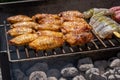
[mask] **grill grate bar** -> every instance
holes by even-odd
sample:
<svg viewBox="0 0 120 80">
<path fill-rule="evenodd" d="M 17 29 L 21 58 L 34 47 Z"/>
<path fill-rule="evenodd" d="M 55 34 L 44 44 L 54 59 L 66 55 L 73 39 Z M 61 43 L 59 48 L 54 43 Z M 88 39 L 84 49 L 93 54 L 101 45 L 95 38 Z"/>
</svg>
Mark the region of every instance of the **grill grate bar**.
<svg viewBox="0 0 120 80">
<path fill-rule="evenodd" d="M 26 57 L 29 58 L 30 57 L 29 54 L 29 52 L 27 48 L 26 47 L 25 45 L 25 49 Z"/>
<path fill-rule="evenodd" d="M 58 48 L 48 51 L 38 51 L 38 52 L 32 49 L 28 48 L 28 46 L 24 46 L 22 49 L 23 49 L 22 51 L 21 48 L 18 47 L 20 46 L 16 46 L 15 49 L 12 49 L 10 50 L 11 45 L 8 44 L 9 37 L 6 32 L 7 32 L 7 26 L 8 26 L 10 25 L 6 24 L 6 22 L 4 23 L 5 29 L 5 34 L 7 45 L 7 49 L 8 57 L 10 62 L 16 62 L 23 61 L 39 59 L 49 58 L 61 56 L 73 55 L 74 53 L 74 55 L 77 54 L 89 53 L 95 51 L 99 51 L 103 50 L 106 51 L 104 50 L 119 48 L 120 40 L 120 39 L 116 38 L 117 37 L 107 40 L 103 40 L 98 37 L 93 30 L 92 32 L 95 38 L 91 42 L 81 46 L 80 45 L 72 47 L 69 44 L 65 43 L 62 47 Z M 16 51 L 16 53 L 17 59 L 15 59 L 11 56 L 15 54 Z M 110 44 L 105 43 L 107 42 Z M 60 49 L 60 53 L 59 51 Z M 116 42 L 118 43 L 115 43 Z M 23 57 L 24 56 L 26 57 Z"/>
<path fill-rule="evenodd" d="M 92 32 L 100 42 L 106 49 L 107 45 L 98 37 L 98 34 L 97 36 L 93 30 L 92 31 Z"/>
<path fill-rule="evenodd" d="M 93 43 L 96 49 L 100 49 L 99 48 L 96 43 L 92 40 L 91 42 Z"/>
<path fill-rule="evenodd" d="M 108 40 L 111 45 L 114 46 L 116 45 L 110 40 Z"/>
<path fill-rule="evenodd" d="M 16 51 L 18 58 L 19 60 L 20 58 L 20 56 L 18 47 L 16 47 Z"/>
</svg>

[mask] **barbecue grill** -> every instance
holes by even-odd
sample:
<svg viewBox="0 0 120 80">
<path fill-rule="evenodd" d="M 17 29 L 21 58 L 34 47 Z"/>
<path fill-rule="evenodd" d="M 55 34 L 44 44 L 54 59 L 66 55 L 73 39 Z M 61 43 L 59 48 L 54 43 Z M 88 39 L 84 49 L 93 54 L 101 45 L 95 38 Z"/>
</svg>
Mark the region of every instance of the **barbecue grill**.
<svg viewBox="0 0 120 80">
<path fill-rule="evenodd" d="M 8 30 L 10 25 L 6 20 L 7 17 L 18 14 L 24 14 L 30 16 L 31 16 L 37 13 L 58 13 L 62 11 L 71 10 L 78 10 L 82 12 L 91 8 L 97 7 L 97 8 L 101 7 L 104 8 L 109 8 L 113 6 L 116 6 L 120 4 L 120 1 L 118 0 L 110 0 L 112 1 L 106 0 L 92 0 L 88 1 L 80 0 L 36 0 L 32 1 L 24 1 L 5 3 L 0 3 L 0 10 L 1 8 L 0 16 L 1 14 L 0 23 L 0 33 L 4 35 L 2 35 L 0 36 L 1 40 L 0 41 L 1 45 L 0 43 L 1 62 L 1 64 L 3 75 L 3 80 L 15 80 L 11 78 L 11 66 L 13 66 L 15 64 L 21 63 L 27 61 L 43 60 L 43 61 L 46 60 L 47 61 L 53 59 L 60 58 L 60 60 L 64 59 L 64 58 L 69 60 L 72 58 L 73 61 L 79 58 L 80 57 L 90 56 L 94 59 L 102 59 L 103 57 L 106 58 L 114 55 L 116 54 L 111 54 L 117 52 L 118 52 L 120 48 L 120 39 L 117 38 L 113 36 L 113 38 L 111 39 L 107 39 L 103 40 L 98 37 L 95 33 L 96 32 L 92 31 L 93 36 L 94 34 L 94 38 L 91 42 L 81 46 L 71 46 L 66 43 L 61 47 L 54 49 L 50 50 L 40 51 L 36 52 L 36 51 L 31 49 L 27 46 L 20 46 L 22 47 L 13 46 L 9 45 L 9 40 L 11 37 L 6 33 Z M 5 68 L 5 64 L 9 66 L 6 66 L 6 70 Z M 7 75 L 6 73 L 7 71 Z M 6 62 L 3 62 L 4 61 Z"/>
</svg>

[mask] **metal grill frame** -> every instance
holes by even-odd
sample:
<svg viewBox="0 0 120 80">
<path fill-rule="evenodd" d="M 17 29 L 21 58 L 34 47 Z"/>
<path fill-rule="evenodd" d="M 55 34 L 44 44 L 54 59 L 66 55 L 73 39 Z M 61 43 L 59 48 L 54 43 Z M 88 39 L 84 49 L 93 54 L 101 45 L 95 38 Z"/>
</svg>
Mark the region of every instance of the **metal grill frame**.
<svg viewBox="0 0 120 80">
<path fill-rule="evenodd" d="M 102 51 L 113 50 L 120 49 L 120 39 L 119 39 L 115 37 L 111 39 L 105 40 L 103 40 L 96 35 L 94 31 L 92 31 L 93 35 L 94 35 L 95 39 L 90 42 L 92 44 L 94 45 L 95 49 L 91 50 L 91 47 L 88 45 L 87 44 L 90 44 L 88 43 L 83 46 L 88 49 L 86 50 L 82 50 L 81 46 L 77 46 L 78 49 L 79 47 L 79 51 L 77 52 L 74 51 L 71 46 L 66 46 L 69 47 L 70 52 L 66 53 L 64 48 L 60 48 L 62 49 L 62 53 L 58 53 L 60 54 L 56 53 L 53 49 L 52 52 L 54 54 L 48 55 L 45 50 L 44 52 L 43 50 L 44 56 L 39 56 L 37 52 L 34 51 L 33 55 L 34 53 L 35 57 L 30 57 L 29 49 L 26 47 L 24 48 L 25 52 L 26 58 L 21 58 L 20 56 L 21 54 L 22 56 L 21 51 L 20 52 L 17 46 L 16 49 L 17 59 L 12 59 L 11 53 L 12 55 L 12 50 L 10 50 L 10 46 L 8 42 L 9 40 L 8 41 L 7 27 L 10 26 L 10 25 L 5 22 L 7 21 L 4 21 L 4 24 L 3 27 L 4 25 L 5 35 L 7 46 L 6 51 L 8 54 L 8 58 L 10 62 L 14 62 L 27 61 L 32 60 L 45 59 L 57 57 L 68 56 L 70 56 L 78 54 L 80 55 L 85 54 L 89 54 L 94 52 L 98 53 L 96 52 Z M 104 47 L 100 48 L 97 43 L 101 43 L 99 44 L 103 46 Z M 105 43 L 106 41 L 110 43 L 109 44 L 112 46 L 109 46 Z M 112 40 L 118 41 L 117 42 L 118 45 L 115 45 L 117 44 L 113 42 Z"/>
</svg>

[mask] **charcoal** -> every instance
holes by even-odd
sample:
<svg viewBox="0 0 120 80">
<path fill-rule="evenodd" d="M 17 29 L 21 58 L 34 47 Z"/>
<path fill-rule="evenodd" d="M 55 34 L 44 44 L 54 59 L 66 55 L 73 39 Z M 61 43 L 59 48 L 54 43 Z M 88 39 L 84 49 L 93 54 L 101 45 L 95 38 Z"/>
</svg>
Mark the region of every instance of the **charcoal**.
<svg viewBox="0 0 120 80">
<path fill-rule="evenodd" d="M 104 60 L 100 60 L 102 61 L 96 61 L 94 62 L 94 66 L 100 69 L 104 68 L 102 69 L 104 69 L 108 67 L 108 62 Z"/>
<path fill-rule="evenodd" d="M 47 80 L 57 80 L 57 78 L 55 77 L 48 77 Z"/>
<path fill-rule="evenodd" d="M 42 71 L 47 72 L 48 68 L 48 67 L 47 63 L 37 63 L 34 65 L 26 71 L 26 74 L 29 76 L 32 72 L 37 71 Z"/>
<path fill-rule="evenodd" d="M 117 57 L 120 58 L 120 51 L 118 54 L 117 52 Z"/>
<path fill-rule="evenodd" d="M 23 80 L 25 76 L 25 75 L 20 69 L 16 69 L 12 72 L 14 73 L 15 80 Z"/>
<path fill-rule="evenodd" d="M 87 80 L 83 77 L 85 76 L 79 75 L 77 76 L 76 76 L 71 80 Z"/>
<path fill-rule="evenodd" d="M 78 72 L 77 68 L 73 67 L 66 67 L 68 68 L 63 68 L 61 71 L 62 76 L 65 77 L 75 77 L 78 73 Z"/>
<path fill-rule="evenodd" d="M 86 77 L 88 77 L 92 74 L 99 74 L 100 72 L 98 68 L 92 68 L 88 70 L 87 70 L 85 74 L 86 74 Z"/>
<path fill-rule="evenodd" d="M 114 75 L 110 75 L 108 78 L 108 80 L 116 80 L 115 76 Z"/>
<path fill-rule="evenodd" d="M 23 80 L 29 80 L 29 78 L 28 77 L 24 77 Z"/>
<path fill-rule="evenodd" d="M 35 62 L 33 61 L 29 61 L 31 62 L 28 61 L 26 62 L 22 62 L 20 68 L 22 71 L 26 71 L 28 69 L 32 66 L 33 66 Z"/>
<path fill-rule="evenodd" d="M 105 76 L 108 78 L 109 74 L 110 75 L 112 74 L 108 71 L 107 71 L 102 75 Z"/>
<path fill-rule="evenodd" d="M 116 59 L 112 61 L 110 65 L 111 68 L 120 67 L 120 59 Z"/>
<path fill-rule="evenodd" d="M 73 65 L 74 64 L 70 63 L 66 65 L 65 64 L 64 68 L 69 67 L 73 67 Z"/>
<path fill-rule="evenodd" d="M 115 74 L 115 78 L 118 80 L 120 80 L 120 75 Z"/>
<path fill-rule="evenodd" d="M 51 69 L 47 71 L 47 76 L 50 77 L 55 76 L 56 78 L 60 78 L 61 74 L 59 70 L 57 69 Z"/>
<path fill-rule="evenodd" d="M 58 79 L 60 80 L 67 80 L 67 79 L 62 77 L 60 78 Z"/>
<path fill-rule="evenodd" d="M 114 68 L 115 74 L 116 72 L 119 76 L 120 74 L 120 67 L 115 67 L 117 68 Z"/>
<path fill-rule="evenodd" d="M 31 73 L 29 77 L 29 80 L 47 80 L 47 74 L 46 76 L 45 72 L 41 71 L 35 71 Z"/>
<path fill-rule="evenodd" d="M 90 80 L 108 80 L 106 78 L 98 74 L 94 73 L 89 76 Z"/>
<path fill-rule="evenodd" d="M 91 58 L 82 58 L 84 59 L 80 59 L 78 62 L 78 67 L 80 71 L 85 71 L 89 69 L 94 67 L 93 63 L 92 62 Z"/>
</svg>

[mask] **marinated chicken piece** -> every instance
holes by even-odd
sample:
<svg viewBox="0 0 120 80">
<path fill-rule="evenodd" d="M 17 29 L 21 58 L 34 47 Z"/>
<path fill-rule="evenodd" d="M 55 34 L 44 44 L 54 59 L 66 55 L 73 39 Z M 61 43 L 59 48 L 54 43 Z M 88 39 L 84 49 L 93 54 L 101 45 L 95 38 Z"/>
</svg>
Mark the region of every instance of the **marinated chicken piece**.
<svg viewBox="0 0 120 80">
<path fill-rule="evenodd" d="M 40 24 L 50 23 L 51 24 L 59 24 L 57 25 L 61 24 L 61 22 L 60 17 L 56 14 L 37 14 L 33 16 L 32 19 L 36 22 Z"/>
<path fill-rule="evenodd" d="M 32 28 L 37 30 L 39 25 L 38 23 L 32 22 L 19 22 L 14 24 L 13 24 L 9 27 L 13 28 L 18 27 L 27 27 Z"/>
<path fill-rule="evenodd" d="M 36 51 L 40 50 L 44 50 L 51 49 L 62 46 L 64 42 L 63 38 L 54 37 L 48 36 L 41 36 L 39 37 L 35 40 L 30 43 L 29 42 L 29 47 L 36 50 Z"/>
<path fill-rule="evenodd" d="M 78 11 L 66 11 L 62 12 L 59 14 L 60 18 L 61 16 L 63 20 L 66 21 L 72 21 L 77 19 L 78 18 L 82 18 L 83 16 L 83 14 Z"/>
<path fill-rule="evenodd" d="M 90 31 L 91 29 L 92 28 L 88 25 L 90 24 L 88 24 L 84 21 L 77 22 L 75 21 L 69 22 L 71 21 L 67 22 L 64 22 L 61 28 L 61 30 L 63 33 L 76 32 L 81 32 Z"/>
<path fill-rule="evenodd" d="M 7 21 L 12 24 L 14 23 L 26 21 L 32 21 L 32 18 L 29 17 L 25 15 L 15 15 L 17 16 L 12 16 L 7 18 Z"/>
<path fill-rule="evenodd" d="M 55 31 L 59 31 L 61 26 L 53 24 L 41 24 L 38 26 L 38 30 L 48 30 Z"/>
<path fill-rule="evenodd" d="M 11 29 L 8 31 L 8 35 L 9 34 L 12 36 L 17 36 L 28 33 L 32 33 L 33 31 L 31 28 L 27 27 L 18 27 Z"/>
<path fill-rule="evenodd" d="M 40 36 L 49 36 L 56 37 L 63 38 L 63 33 L 59 32 L 52 31 L 48 30 L 41 30 L 37 32 Z"/>
<path fill-rule="evenodd" d="M 40 27 L 39 25 L 38 29 L 47 30 L 51 30 L 58 31 L 59 30 L 62 23 L 62 22 L 59 16 L 55 14 L 37 14 L 31 18 L 36 22 L 40 24 Z"/>
<path fill-rule="evenodd" d="M 67 34 L 64 36 L 64 38 L 71 46 L 78 45 L 82 45 L 89 42 L 93 39 L 93 37 L 92 33 L 88 32 L 75 33 L 71 32 Z"/>
<path fill-rule="evenodd" d="M 36 39 L 38 36 L 37 34 L 24 34 L 19 36 L 18 36 L 10 40 L 10 44 L 13 45 L 19 46 L 24 45 L 26 45 Z"/>
</svg>

